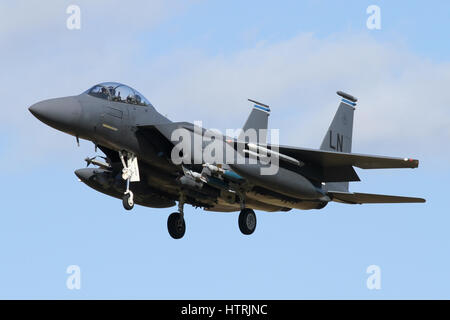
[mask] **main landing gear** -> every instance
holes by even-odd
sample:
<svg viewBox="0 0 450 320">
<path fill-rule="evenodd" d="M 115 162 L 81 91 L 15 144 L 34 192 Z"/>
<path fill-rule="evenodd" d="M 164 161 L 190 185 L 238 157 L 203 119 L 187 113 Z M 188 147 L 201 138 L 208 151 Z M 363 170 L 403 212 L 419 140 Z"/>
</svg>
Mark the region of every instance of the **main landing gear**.
<svg viewBox="0 0 450 320">
<path fill-rule="evenodd" d="M 171 237 L 175 239 L 179 239 L 183 237 L 185 233 L 186 227 L 184 217 L 184 213 L 183 209 L 184 205 L 184 197 L 183 193 L 180 197 L 179 201 L 178 206 L 179 211 L 173 213 L 169 215 L 167 223 L 168 231 Z"/>
<path fill-rule="evenodd" d="M 253 233 L 255 231 L 256 227 L 257 221 L 255 213 L 252 209 L 248 208 L 243 208 L 240 213 L 239 216 L 238 222 L 240 231 L 245 235 L 249 235 Z"/>
<path fill-rule="evenodd" d="M 245 197 L 244 193 L 240 190 L 238 193 L 240 200 L 240 205 L 241 209 L 238 220 L 238 223 L 240 231 L 245 235 L 249 235 L 253 233 L 255 231 L 256 227 L 257 221 L 255 213 L 253 209 L 247 208 L 245 206 Z"/>
<path fill-rule="evenodd" d="M 127 152 L 119 151 L 119 156 L 123 166 L 122 174 L 122 178 L 126 181 L 126 190 L 122 199 L 123 205 L 126 210 L 131 210 L 134 206 L 134 197 L 133 193 L 130 189 L 130 182 L 140 181 L 138 164 L 137 159 L 135 155 Z"/>
</svg>

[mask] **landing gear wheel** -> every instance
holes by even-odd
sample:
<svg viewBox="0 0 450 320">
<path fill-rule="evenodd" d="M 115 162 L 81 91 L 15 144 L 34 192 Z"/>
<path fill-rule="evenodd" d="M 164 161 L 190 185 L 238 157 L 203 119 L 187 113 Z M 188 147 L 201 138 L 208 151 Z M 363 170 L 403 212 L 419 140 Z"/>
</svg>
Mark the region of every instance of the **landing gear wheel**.
<svg viewBox="0 0 450 320">
<path fill-rule="evenodd" d="M 248 208 L 244 208 L 240 213 L 238 223 L 239 221 L 239 228 L 242 233 L 246 235 L 249 235 L 253 233 L 256 227 L 256 225 L 257 221 L 256 216 L 253 210 Z"/>
<path fill-rule="evenodd" d="M 134 154 L 124 151 L 119 151 L 119 157 L 121 161 L 123 167 L 122 172 L 122 179 L 126 181 L 126 190 L 123 197 L 123 207 L 127 210 L 133 209 L 134 205 L 134 197 L 132 192 L 130 189 L 130 182 L 135 182 L 140 181 L 138 164 L 136 156 Z"/>
<path fill-rule="evenodd" d="M 171 237 L 175 239 L 179 239 L 183 237 L 185 233 L 186 228 L 184 219 L 179 212 L 175 212 L 169 215 L 167 223 L 168 231 Z"/>
<path fill-rule="evenodd" d="M 124 194 L 123 199 L 123 207 L 127 210 L 129 210 L 133 209 L 134 205 L 134 201 L 133 196 L 130 191 L 129 193 Z"/>
</svg>

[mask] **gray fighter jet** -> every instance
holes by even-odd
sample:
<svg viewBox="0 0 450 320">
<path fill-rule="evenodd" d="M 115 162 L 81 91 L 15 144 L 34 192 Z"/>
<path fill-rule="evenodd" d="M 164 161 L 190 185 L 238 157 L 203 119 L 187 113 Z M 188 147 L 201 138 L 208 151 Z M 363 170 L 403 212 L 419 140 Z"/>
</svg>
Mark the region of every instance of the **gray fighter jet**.
<svg viewBox="0 0 450 320">
<path fill-rule="evenodd" d="M 92 141 L 106 156 L 86 159 L 87 164 L 96 167 L 79 169 L 74 172 L 80 180 L 95 190 L 122 200 L 125 210 L 131 210 L 135 204 L 155 208 L 168 208 L 178 204 L 178 211 L 169 215 L 167 225 L 169 233 L 175 239 L 182 238 L 185 233 L 184 204 L 200 207 L 207 211 L 226 212 L 240 211 L 238 224 L 242 233 L 248 235 L 253 233 L 256 227 L 256 216 L 253 209 L 271 212 L 295 209 L 322 209 L 331 201 L 348 204 L 426 202 L 418 198 L 349 192 L 349 182 L 360 181 L 354 167 L 365 169 L 400 168 L 417 168 L 419 161 L 408 158 L 395 158 L 351 153 L 353 122 L 353 116 L 357 99 L 339 90 L 340 104 L 319 150 L 285 146 L 267 143 L 267 129 L 270 107 L 250 99 L 253 108 L 240 133 L 233 137 L 223 136 L 187 122 L 173 122 L 161 115 L 145 97 L 134 89 L 119 83 L 110 82 L 96 85 L 79 95 L 47 100 L 32 105 L 29 109 L 32 114 L 47 125 L 76 137 L 77 143 L 81 139 Z M 215 147 L 214 159 L 205 160 L 205 151 L 210 150 L 213 143 Z M 222 160 L 218 154 L 232 155 Z M 253 130 L 259 134 L 246 134 Z"/>
</svg>

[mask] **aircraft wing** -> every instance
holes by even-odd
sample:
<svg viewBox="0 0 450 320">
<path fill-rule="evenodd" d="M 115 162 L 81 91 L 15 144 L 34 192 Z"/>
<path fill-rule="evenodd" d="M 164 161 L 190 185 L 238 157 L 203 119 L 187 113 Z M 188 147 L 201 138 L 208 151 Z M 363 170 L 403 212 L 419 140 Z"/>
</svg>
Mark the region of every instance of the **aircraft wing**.
<svg viewBox="0 0 450 320">
<path fill-rule="evenodd" d="M 313 165 L 317 165 L 324 168 L 340 168 L 352 166 L 364 169 L 376 169 L 399 168 L 418 168 L 419 160 L 407 158 L 400 158 L 350 153 L 336 152 L 286 146 L 276 146 L 279 148 L 278 152 L 298 160 L 305 163 L 309 163 Z M 194 125 L 187 122 L 176 122 L 147 126 L 137 126 L 142 130 L 158 130 L 169 142 L 172 131 L 178 128 L 183 128 L 194 132 Z"/>
<path fill-rule="evenodd" d="M 380 156 L 368 155 L 352 153 L 347 153 L 300 148 L 284 146 L 279 146 L 279 153 L 289 156 L 303 162 L 308 163 L 315 164 L 325 168 L 328 167 L 340 167 L 353 166 L 364 169 L 376 169 L 399 168 L 417 168 L 419 163 L 418 160 L 406 158 L 399 158 Z"/>
<path fill-rule="evenodd" d="M 395 196 L 375 194 L 359 193 L 335 192 L 328 192 L 333 201 L 351 204 L 384 203 L 422 203 L 426 201 L 422 198 Z"/>
<path fill-rule="evenodd" d="M 154 141 L 154 147 L 158 150 L 162 151 L 167 156 L 169 156 L 174 144 L 171 140 L 171 135 L 173 131 L 180 128 L 184 128 L 188 129 L 193 125 L 189 123 L 185 122 L 172 122 L 168 123 L 157 124 L 147 125 L 137 125 L 138 130 L 137 134 L 141 135 L 148 141 Z"/>
</svg>

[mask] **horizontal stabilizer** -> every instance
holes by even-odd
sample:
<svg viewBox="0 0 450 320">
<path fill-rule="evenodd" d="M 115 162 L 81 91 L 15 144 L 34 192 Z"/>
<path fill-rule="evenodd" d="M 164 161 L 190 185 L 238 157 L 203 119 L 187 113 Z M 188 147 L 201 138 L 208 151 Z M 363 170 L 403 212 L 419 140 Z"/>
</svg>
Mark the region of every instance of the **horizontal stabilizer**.
<svg viewBox="0 0 450 320">
<path fill-rule="evenodd" d="M 353 166 L 364 169 L 377 169 L 400 168 L 417 168 L 419 164 L 418 160 L 407 158 L 397 158 L 380 156 L 351 153 L 347 153 L 328 151 L 310 149 L 284 146 L 279 146 L 279 152 L 296 159 L 307 163 L 311 163 L 325 167 L 330 167 Z"/>
<path fill-rule="evenodd" d="M 396 196 L 384 195 L 376 194 L 358 193 L 336 192 L 327 192 L 331 197 L 333 201 L 351 204 L 379 203 L 422 203 L 426 201 L 425 199 L 421 198 L 410 197 Z"/>
</svg>

